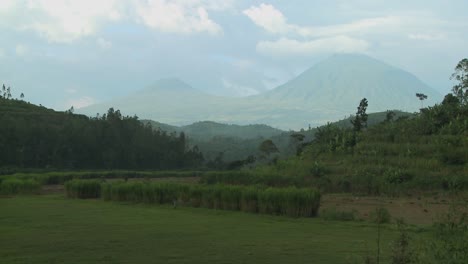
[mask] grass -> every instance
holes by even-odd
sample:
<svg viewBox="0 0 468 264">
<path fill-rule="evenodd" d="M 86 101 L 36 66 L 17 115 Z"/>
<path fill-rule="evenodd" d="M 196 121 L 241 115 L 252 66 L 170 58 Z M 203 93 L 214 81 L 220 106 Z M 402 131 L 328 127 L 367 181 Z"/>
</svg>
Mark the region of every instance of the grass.
<svg viewBox="0 0 468 264">
<path fill-rule="evenodd" d="M 358 259 L 365 254 L 366 249 L 374 251 L 376 235 L 375 225 L 367 223 L 324 221 L 320 219 L 301 218 L 297 219 L 277 216 L 256 215 L 232 211 L 223 211 L 198 208 L 180 208 L 174 209 L 170 206 L 153 206 L 142 204 L 107 202 L 100 200 L 75 200 L 65 199 L 62 195 L 46 196 L 21 196 L 0 199 L 0 258 L 2 263 L 178 263 L 346 263 L 350 259 Z M 390 226 L 384 226 L 382 233 L 382 245 L 389 245 L 398 233 Z M 383 256 L 388 258 L 390 249 L 384 249 Z"/>
</svg>

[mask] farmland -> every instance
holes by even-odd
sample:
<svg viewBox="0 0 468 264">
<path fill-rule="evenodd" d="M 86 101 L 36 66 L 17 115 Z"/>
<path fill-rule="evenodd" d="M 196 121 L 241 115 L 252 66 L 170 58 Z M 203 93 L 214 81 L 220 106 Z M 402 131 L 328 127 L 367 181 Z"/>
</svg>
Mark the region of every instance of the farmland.
<svg viewBox="0 0 468 264">
<path fill-rule="evenodd" d="M 150 206 L 143 204 L 105 202 L 101 200 L 69 200 L 60 195 L 43 195 L 41 196 L 19 196 L 0 199 L 0 207 L 2 211 L 0 218 L 0 256 L 3 263 L 153 263 L 161 261 L 166 263 L 343 263 L 348 259 L 361 258 L 367 250 L 374 250 L 376 236 L 375 225 L 365 222 L 328 222 L 320 219 L 300 218 L 249 214 L 240 212 L 183 207 L 175 209 L 170 206 Z M 382 243 L 386 245 L 396 236 L 396 232 L 391 224 L 383 228 Z M 418 237 L 425 236 L 427 232 L 415 233 Z M 383 255 L 388 255 L 389 251 L 384 251 Z"/>
</svg>

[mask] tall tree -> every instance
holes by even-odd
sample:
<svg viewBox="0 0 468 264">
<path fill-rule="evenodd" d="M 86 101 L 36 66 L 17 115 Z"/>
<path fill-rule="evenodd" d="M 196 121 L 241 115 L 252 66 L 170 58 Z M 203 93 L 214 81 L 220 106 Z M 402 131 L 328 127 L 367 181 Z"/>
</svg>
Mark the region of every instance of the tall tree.
<svg viewBox="0 0 468 264">
<path fill-rule="evenodd" d="M 421 108 L 423 108 L 423 101 L 428 98 L 428 96 L 422 93 L 416 93 L 416 97 L 418 97 L 418 98 L 421 102 Z"/>
<path fill-rule="evenodd" d="M 468 102 L 468 59 L 464 58 L 459 62 L 455 68 L 455 72 L 452 74 L 451 78 L 459 82 L 457 84 L 453 86 L 452 91 L 459 99 L 462 104 L 467 104 Z"/>
<path fill-rule="evenodd" d="M 368 102 L 366 98 L 363 98 L 360 102 L 359 107 L 358 105 L 356 115 L 353 121 L 352 119 L 351 122 L 353 125 L 354 131 L 358 132 L 362 130 L 362 128 L 366 128 L 367 126 L 367 122 L 368 116 L 366 112 L 368 106 Z"/>
</svg>

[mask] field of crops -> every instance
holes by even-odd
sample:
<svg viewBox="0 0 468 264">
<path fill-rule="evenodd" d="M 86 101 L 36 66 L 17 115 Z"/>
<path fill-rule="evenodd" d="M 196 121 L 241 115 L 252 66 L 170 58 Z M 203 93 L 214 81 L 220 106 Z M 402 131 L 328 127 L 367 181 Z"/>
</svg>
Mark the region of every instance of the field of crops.
<svg viewBox="0 0 468 264">
<path fill-rule="evenodd" d="M 252 186 L 208 185 L 201 185 L 174 183 L 144 182 L 109 182 L 105 183 L 98 180 L 73 180 L 66 183 L 66 193 L 68 197 L 77 198 L 98 198 L 102 196 L 103 200 L 126 201 L 156 204 L 171 204 L 175 206 L 181 205 L 195 207 L 203 207 L 213 209 L 231 210 L 265 214 L 284 215 L 294 217 L 307 217 L 316 216 L 320 205 L 320 194 L 316 189 L 297 188 L 293 187 L 283 188 Z"/>
</svg>

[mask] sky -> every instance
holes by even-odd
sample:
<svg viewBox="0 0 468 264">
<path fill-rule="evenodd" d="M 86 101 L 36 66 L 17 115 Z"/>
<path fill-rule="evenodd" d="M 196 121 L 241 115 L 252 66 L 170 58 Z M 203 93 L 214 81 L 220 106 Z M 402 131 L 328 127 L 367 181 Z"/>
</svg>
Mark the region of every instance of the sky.
<svg viewBox="0 0 468 264">
<path fill-rule="evenodd" d="M 457 62 L 468 56 L 468 0 L 411 1 L 355 0 L 291 0 L 287 1 L 201 0 L 0 0 L 0 82 L 12 88 L 14 98 L 24 92 L 25 100 L 60 110 L 80 107 L 121 97 L 138 91 L 164 78 L 179 78 L 197 89 L 213 94 L 229 96 L 248 96 L 272 89 L 296 76 L 318 62 L 336 53 L 358 53 L 365 54 L 413 73 L 424 82 L 442 94 L 448 93 L 454 83 L 449 79 Z"/>
</svg>

